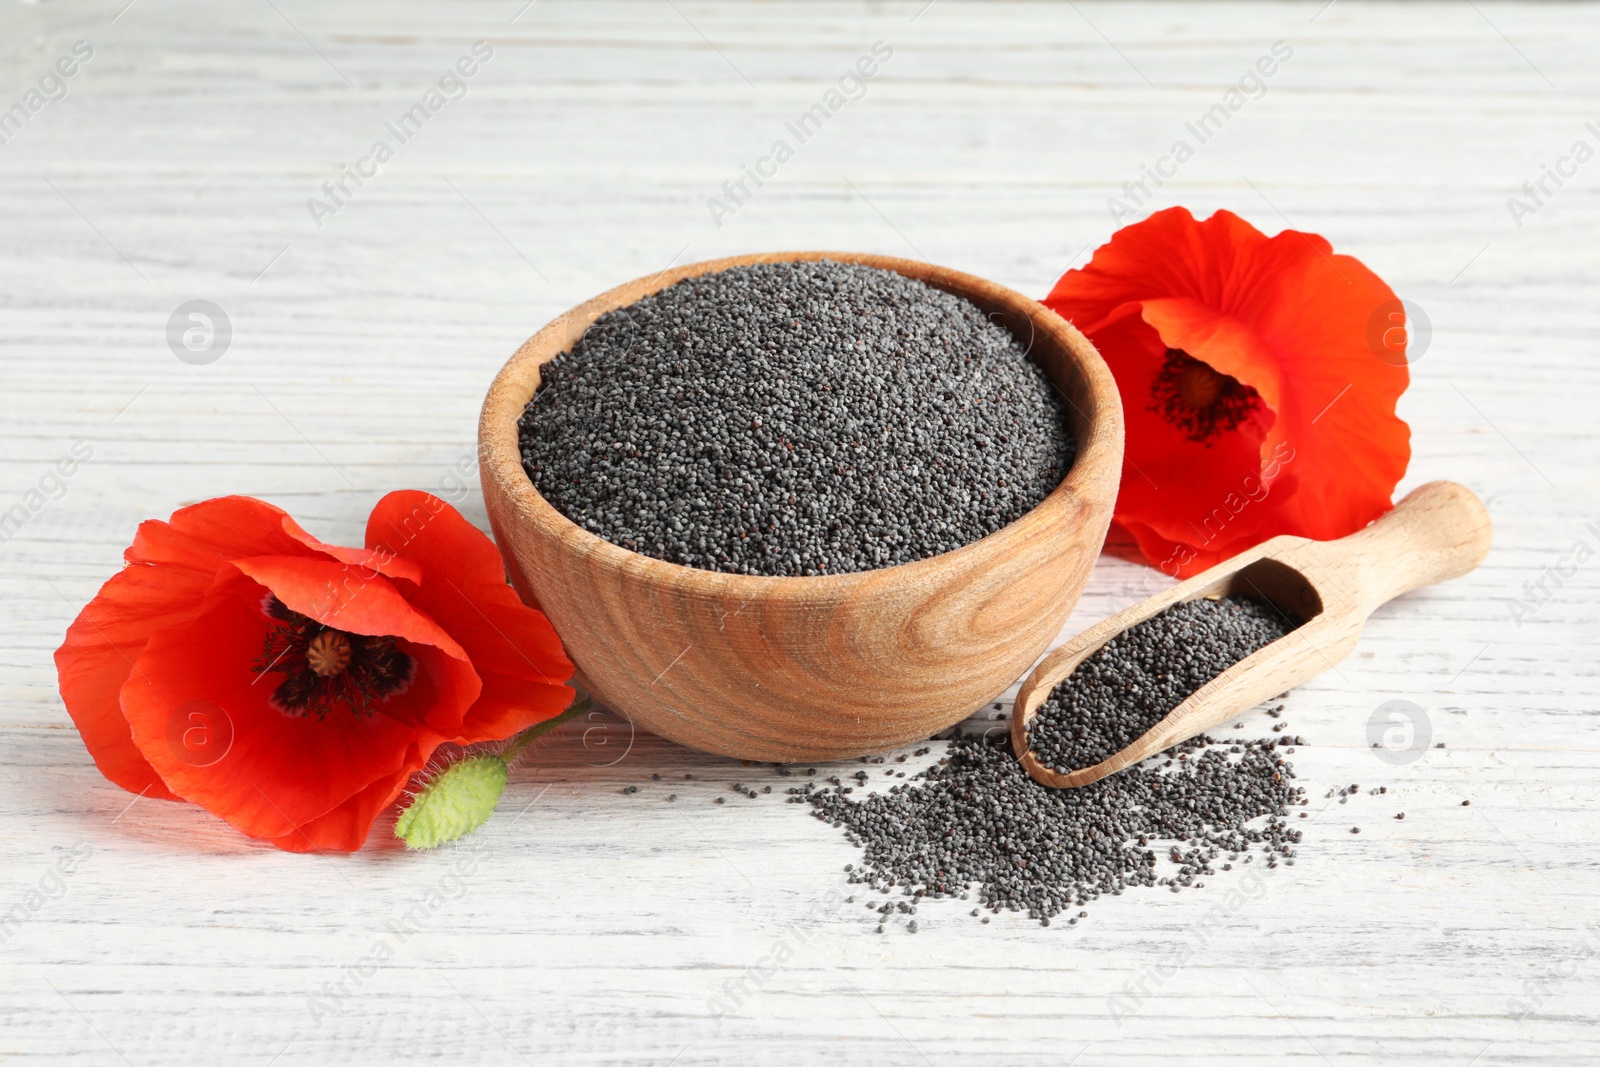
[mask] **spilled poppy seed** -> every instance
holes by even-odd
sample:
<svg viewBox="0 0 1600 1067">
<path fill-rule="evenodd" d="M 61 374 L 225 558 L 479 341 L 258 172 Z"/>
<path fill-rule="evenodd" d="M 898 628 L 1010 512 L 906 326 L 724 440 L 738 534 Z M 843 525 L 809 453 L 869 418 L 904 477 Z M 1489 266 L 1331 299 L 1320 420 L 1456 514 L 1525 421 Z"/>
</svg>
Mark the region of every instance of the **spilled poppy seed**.
<svg viewBox="0 0 1600 1067">
<path fill-rule="evenodd" d="M 1305 798 L 1272 740 L 1245 742 L 1236 755 L 1203 735 L 1177 747 L 1175 754 L 1190 757 L 1167 770 L 1143 764 L 1082 788 L 1055 790 L 1032 781 L 1015 759 L 1008 738 L 971 735 L 950 739 L 946 759 L 881 795 L 857 801 L 844 797 L 837 787 L 807 793 L 815 817 L 842 830 L 864 854 L 845 880 L 887 893 L 896 889 L 909 900 L 953 898 L 976 886 L 978 904 L 991 912 L 1020 911 L 1042 920 L 1132 887 L 1195 888 L 1217 872 L 1212 865 L 1222 856 L 1238 857 L 1256 849 L 1272 858 L 1291 858 L 1302 834 L 1287 826 L 1288 809 Z M 1174 875 L 1160 874 L 1163 857 L 1179 869 Z"/>
</svg>

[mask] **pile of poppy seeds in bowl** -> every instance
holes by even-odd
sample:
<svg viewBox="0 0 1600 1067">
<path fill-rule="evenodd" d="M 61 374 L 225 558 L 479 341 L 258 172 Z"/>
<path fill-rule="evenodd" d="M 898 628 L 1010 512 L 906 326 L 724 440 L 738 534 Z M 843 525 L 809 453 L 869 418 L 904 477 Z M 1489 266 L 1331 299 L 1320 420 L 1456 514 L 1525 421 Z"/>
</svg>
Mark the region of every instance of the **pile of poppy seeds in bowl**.
<svg viewBox="0 0 1600 1067">
<path fill-rule="evenodd" d="M 1028 726 L 1029 748 L 1041 764 L 1063 773 L 1094 766 L 1136 741 L 1188 697 L 1236 663 L 1288 633 L 1300 624 L 1266 600 L 1242 595 L 1178 603 L 1114 636 L 1063 679 L 1040 705 Z"/>
<path fill-rule="evenodd" d="M 1065 411 L 1050 381 L 1012 334 L 967 300 L 890 271 L 824 260 L 743 266 L 689 278 L 597 318 L 573 347 L 541 367 L 541 384 L 518 423 L 523 465 L 538 492 L 565 517 L 609 542 L 660 559 L 706 570 L 767 576 L 809 576 L 865 571 L 936 556 L 991 535 L 1039 505 L 1065 478 L 1075 453 Z"/>
</svg>

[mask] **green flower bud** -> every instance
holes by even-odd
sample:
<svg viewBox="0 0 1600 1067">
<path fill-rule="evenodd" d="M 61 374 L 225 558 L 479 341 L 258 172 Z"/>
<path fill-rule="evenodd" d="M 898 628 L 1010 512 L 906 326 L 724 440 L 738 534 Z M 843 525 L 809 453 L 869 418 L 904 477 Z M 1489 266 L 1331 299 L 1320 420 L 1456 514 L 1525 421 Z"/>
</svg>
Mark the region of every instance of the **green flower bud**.
<svg viewBox="0 0 1600 1067">
<path fill-rule="evenodd" d="M 506 760 L 496 754 L 480 754 L 455 762 L 436 775 L 416 796 L 401 815 L 394 831 L 411 849 L 429 849 L 457 839 L 482 825 L 492 814 L 507 784 L 509 767 Z"/>
</svg>

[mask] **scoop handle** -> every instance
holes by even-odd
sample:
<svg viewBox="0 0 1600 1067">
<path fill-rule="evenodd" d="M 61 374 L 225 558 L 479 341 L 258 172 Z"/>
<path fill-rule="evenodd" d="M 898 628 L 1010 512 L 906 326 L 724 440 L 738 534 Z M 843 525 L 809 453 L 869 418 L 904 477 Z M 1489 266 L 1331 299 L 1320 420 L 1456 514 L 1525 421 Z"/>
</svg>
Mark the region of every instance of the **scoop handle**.
<svg viewBox="0 0 1600 1067">
<path fill-rule="evenodd" d="M 1485 559 L 1492 542 L 1492 521 L 1482 501 L 1468 487 L 1449 481 L 1432 481 L 1412 491 L 1390 511 L 1362 531 L 1320 546 L 1356 575 L 1356 591 L 1364 614 L 1408 591 L 1470 573 Z"/>
</svg>

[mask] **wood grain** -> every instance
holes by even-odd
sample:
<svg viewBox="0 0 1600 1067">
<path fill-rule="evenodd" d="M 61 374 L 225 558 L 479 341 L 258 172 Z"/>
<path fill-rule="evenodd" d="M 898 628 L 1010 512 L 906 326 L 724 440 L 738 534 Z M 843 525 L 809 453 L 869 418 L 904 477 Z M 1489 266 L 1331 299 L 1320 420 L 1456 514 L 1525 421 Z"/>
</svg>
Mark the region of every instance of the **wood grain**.
<svg viewBox="0 0 1600 1067">
<path fill-rule="evenodd" d="M 839 252 L 781 252 L 732 257 L 678 267 L 619 286 L 557 318 L 520 348 L 496 379 L 485 401 L 479 431 L 484 502 L 512 579 L 524 599 L 549 615 L 591 693 L 647 730 L 690 747 L 736 758 L 779 762 L 856 757 L 921 740 L 963 719 L 1006 689 L 1051 642 L 1076 602 L 1105 538 L 1122 466 L 1123 422 L 1116 384 L 1095 349 L 1080 332 L 1035 300 L 974 276 L 913 260 Z M 539 366 L 568 350 L 594 319 L 686 278 L 746 264 L 825 259 L 891 270 L 967 299 L 1013 332 L 1063 396 L 1077 451 L 1066 478 L 1038 507 L 995 533 L 949 553 L 904 565 L 851 574 L 775 578 L 716 573 L 656 560 L 609 543 L 566 519 L 537 492 L 522 466 L 517 422 L 539 386 Z"/>
<path fill-rule="evenodd" d="M 1414 489 L 1389 512 L 1362 531 L 1328 543 L 1287 535 L 1269 540 L 1093 626 L 1047 656 L 1019 687 L 1011 731 L 1013 745 L 1031 778 L 1055 788 L 1079 787 L 1095 782 L 1242 715 L 1261 702 L 1291 690 L 1333 668 L 1354 650 L 1370 613 L 1398 595 L 1469 573 L 1484 561 L 1492 544 L 1492 521 L 1482 502 L 1466 486 L 1439 480 Z M 1236 595 L 1259 597 L 1299 624 L 1289 634 L 1254 652 L 1199 688 L 1135 741 L 1093 765 L 1062 772 L 1043 764 L 1030 749 L 1028 729 L 1044 701 L 1081 663 L 1117 635 L 1182 602 Z"/>
<path fill-rule="evenodd" d="M 0 103 L 10 106 L 79 38 L 97 55 L 0 153 L 0 503 L 9 509 L 80 439 L 95 452 L 0 550 L 0 912 L 49 890 L 0 950 L 0 1062 L 73 1067 L 322 1067 L 327 1064 L 950 1065 L 1473 1067 L 1591 1063 L 1600 1019 L 1600 963 L 1592 953 L 1600 887 L 1600 560 L 1572 553 L 1600 516 L 1600 359 L 1600 161 L 1591 161 L 1518 229 L 1505 201 L 1583 135 L 1600 99 L 1600 8 L 1583 3 L 1051 3 L 539 0 L 212 2 L 116 0 L 0 4 Z M 1076 927 L 925 904 L 918 934 L 883 933 L 841 870 L 861 855 L 782 794 L 794 782 L 870 771 L 863 797 L 940 758 L 805 764 L 790 778 L 674 745 L 603 713 L 553 732 L 515 771 L 501 810 L 469 847 L 433 855 L 290 856 L 251 845 L 200 811 L 131 797 L 98 776 L 59 701 L 50 656 L 78 608 L 117 567 L 139 521 L 200 498 L 244 491 L 286 507 L 317 537 L 356 545 L 375 501 L 399 486 L 436 491 L 488 529 L 475 471 L 475 427 L 487 383 L 533 327 L 614 284 L 683 262 L 768 249 L 843 247 L 943 262 L 1037 297 L 1111 234 L 1107 204 L 1280 38 L 1295 57 L 1143 207 L 1235 210 L 1262 229 L 1320 232 L 1428 313 L 1432 334 L 1400 405 L 1415 452 L 1402 492 L 1438 477 L 1471 485 L 1495 516 L 1496 545 L 1479 570 L 1379 607 L 1352 656 L 1290 694 L 1282 721 L 1308 741 L 1289 758 L 1312 799 L 1296 864 L 1247 883 L 1239 865 L 1191 893 L 1130 893 L 1096 902 Z M 304 206 L 480 37 L 496 47 L 481 75 L 319 230 Z M 720 228 L 705 206 L 880 37 L 896 49 L 879 76 Z M 1160 573 L 1107 554 L 1098 561 L 1059 642 L 1167 586 Z M 172 309 L 202 296 L 233 316 L 233 348 L 210 367 L 180 364 L 163 337 Z M 1367 720 L 1395 699 L 1418 706 L 1429 745 L 1401 764 L 1377 758 Z M 1005 696 L 967 721 L 971 731 L 1007 729 Z M 82 845 L 94 851 L 58 889 L 48 873 Z M 310 998 L 341 982 L 336 1013 L 313 1018 Z M 1267 737 L 1274 721 L 1255 708 L 1236 737 Z M 390 929 L 421 904 L 427 920 L 398 944 Z M 775 791 L 747 800 L 732 782 Z"/>
</svg>

